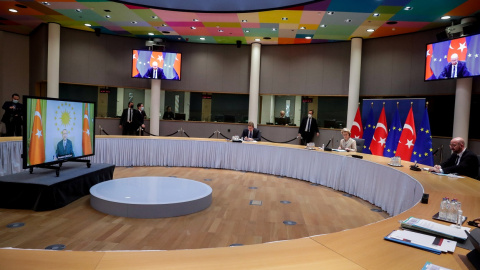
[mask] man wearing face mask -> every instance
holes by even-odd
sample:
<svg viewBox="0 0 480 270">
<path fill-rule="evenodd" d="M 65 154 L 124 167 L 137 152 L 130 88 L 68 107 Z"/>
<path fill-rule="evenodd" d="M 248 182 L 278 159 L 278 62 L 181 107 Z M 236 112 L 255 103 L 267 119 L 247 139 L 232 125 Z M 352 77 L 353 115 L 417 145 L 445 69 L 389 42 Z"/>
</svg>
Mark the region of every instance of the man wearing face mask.
<svg viewBox="0 0 480 270">
<path fill-rule="evenodd" d="M 308 116 L 303 118 L 300 125 L 298 133 L 300 133 L 297 135 L 302 137 L 302 144 L 306 144 L 313 141 L 314 135 L 319 136 L 319 131 L 316 119 L 314 118 L 313 117 L 313 110 L 309 110 L 308 112 Z"/>
<path fill-rule="evenodd" d="M 130 101 L 128 104 L 128 108 L 124 109 L 120 120 L 120 124 L 119 126 L 122 130 L 122 135 L 135 135 L 135 131 L 136 127 L 135 122 L 136 122 L 138 118 L 134 115 L 138 113 L 134 108 L 133 109 L 134 103 Z"/>
<path fill-rule="evenodd" d="M 23 105 L 19 102 L 20 96 L 16 93 L 12 95 L 12 101 L 7 101 L 3 104 L 2 108 L 5 112 L 1 120 L 6 126 L 7 136 L 22 136 L 21 129 L 22 123 L 23 109 Z"/>
<path fill-rule="evenodd" d="M 143 103 L 138 103 L 137 106 L 137 110 L 135 114 L 136 115 L 136 119 L 135 122 L 137 127 L 135 132 L 136 132 L 137 135 L 142 136 L 143 136 L 143 131 L 145 128 L 144 121 L 146 117 L 146 114 L 144 110 L 144 106 Z"/>
</svg>

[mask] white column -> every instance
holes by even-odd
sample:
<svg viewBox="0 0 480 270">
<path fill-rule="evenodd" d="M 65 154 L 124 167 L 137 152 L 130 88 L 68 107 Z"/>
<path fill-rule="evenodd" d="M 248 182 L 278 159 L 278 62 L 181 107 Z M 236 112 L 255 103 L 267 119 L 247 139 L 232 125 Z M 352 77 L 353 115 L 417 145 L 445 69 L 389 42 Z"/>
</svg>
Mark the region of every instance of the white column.
<svg viewBox="0 0 480 270">
<path fill-rule="evenodd" d="M 259 91 L 260 69 L 261 43 L 252 43 L 251 54 L 250 82 L 249 99 L 249 105 L 248 120 L 253 122 L 255 126 L 257 126 L 259 111 Z"/>
<path fill-rule="evenodd" d="M 184 92 L 184 107 L 183 111 L 185 115 L 185 120 L 189 121 L 190 104 L 190 92 Z"/>
<path fill-rule="evenodd" d="M 362 38 L 352 38 L 351 43 L 351 52 L 350 69 L 349 86 L 348 103 L 347 120 L 346 127 L 350 129 L 353 123 L 358 106 L 359 99 L 360 85 L 361 62 L 362 52 Z"/>
<path fill-rule="evenodd" d="M 149 89 L 145 89 L 144 94 L 144 109 L 147 116 L 149 119 L 151 116 L 151 100 L 150 102 L 151 94 L 151 90 Z"/>
<path fill-rule="evenodd" d="M 116 112 L 116 116 L 120 116 L 122 114 L 124 107 L 123 102 L 124 104 L 124 88 L 117 88 L 117 97 Z"/>
<path fill-rule="evenodd" d="M 151 104 L 150 127 L 150 133 L 156 135 L 160 135 L 160 120 L 159 122 L 160 116 L 159 112 L 160 110 L 160 96 L 161 80 L 155 79 L 151 79 L 151 96 L 150 100 Z"/>
<path fill-rule="evenodd" d="M 59 78 L 60 38 L 60 25 L 56 23 L 48 23 L 48 41 L 47 76 L 47 97 L 55 98 L 59 98 Z"/>
<path fill-rule="evenodd" d="M 453 131 L 453 138 L 458 137 L 462 137 L 465 141 L 466 145 L 468 145 L 468 139 L 470 116 L 471 99 L 472 85 L 472 78 L 463 78 L 461 79 L 457 79 L 456 87 L 455 104 L 454 116 Z"/>
</svg>

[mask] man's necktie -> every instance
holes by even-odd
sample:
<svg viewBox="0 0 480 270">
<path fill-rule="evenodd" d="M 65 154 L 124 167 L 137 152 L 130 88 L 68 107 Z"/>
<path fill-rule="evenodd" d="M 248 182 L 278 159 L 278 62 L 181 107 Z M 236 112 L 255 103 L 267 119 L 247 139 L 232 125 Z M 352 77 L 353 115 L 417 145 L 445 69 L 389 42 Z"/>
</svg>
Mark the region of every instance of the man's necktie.
<svg viewBox="0 0 480 270">
<path fill-rule="evenodd" d="M 66 150 L 66 141 L 63 141 L 64 150 Z"/>
<path fill-rule="evenodd" d="M 309 132 L 310 130 L 311 120 L 310 117 L 307 121 L 307 123 L 305 131 Z"/>
<path fill-rule="evenodd" d="M 249 131 L 248 138 L 252 138 L 252 133 L 253 132 Z"/>
<path fill-rule="evenodd" d="M 131 114 L 131 110 L 129 107 L 128 112 L 128 117 L 127 121 L 129 124 L 132 120 L 131 116 L 132 118 Z"/>
<path fill-rule="evenodd" d="M 153 78 L 157 78 L 157 71 L 158 70 L 154 69 L 154 74 Z"/>
<path fill-rule="evenodd" d="M 458 155 L 456 156 L 455 165 L 458 165 L 460 157 Z"/>
<path fill-rule="evenodd" d="M 452 71 L 452 78 L 456 78 L 457 76 L 457 74 L 456 69 L 457 65 L 454 65 Z"/>
</svg>

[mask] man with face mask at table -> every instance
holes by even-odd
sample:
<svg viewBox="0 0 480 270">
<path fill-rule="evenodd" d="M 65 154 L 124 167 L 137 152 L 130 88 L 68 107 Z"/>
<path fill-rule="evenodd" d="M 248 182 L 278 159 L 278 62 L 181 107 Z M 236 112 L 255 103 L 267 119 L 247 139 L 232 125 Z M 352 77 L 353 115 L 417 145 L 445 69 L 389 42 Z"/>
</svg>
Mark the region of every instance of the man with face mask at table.
<svg viewBox="0 0 480 270">
<path fill-rule="evenodd" d="M 1 121 L 5 123 L 6 127 L 6 136 L 22 136 L 21 129 L 22 123 L 23 109 L 23 105 L 19 102 L 20 96 L 17 94 L 12 94 L 12 101 L 7 101 L 3 104 L 2 108 L 5 112 L 1 120 Z"/>
<path fill-rule="evenodd" d="M 319 131 L 316 119 L 314 118 L 313 117 L 313 110 L 309 110 L 308 112 L 308 116 L 303 118 L 300 125 L 298 132 L 298 136 L 303 138 L 302 139 L 302 144 L 306 144 L 313 141 L 314 135 L 319 136 Z"/>
<path fill-rule="evenodd" d="M 136 124 L 137 118 L 135 114 L 139 113 L 133 108 L 134 104 L 131 100 L 128 104 L 128 108 L 124 109 L 120 119 L 120 124 L 119 126 L 122 130 L 122 135 L 135 135 L 135 130 L 137 126 Z"/>
<path fill-rule="evenodd" d="M 143 136 L 143 131 L 145 128 L 144 119 L 145 121 L 146 115 L 146 114 L 144 110 L 144 106 L 143 103 L 138 103 L 137 106 L 137 110 L 135 113 L 136 121 L 135 119 L 136 126 L 139 126 L 136 129 L 136 135 Z"/>
</svg>

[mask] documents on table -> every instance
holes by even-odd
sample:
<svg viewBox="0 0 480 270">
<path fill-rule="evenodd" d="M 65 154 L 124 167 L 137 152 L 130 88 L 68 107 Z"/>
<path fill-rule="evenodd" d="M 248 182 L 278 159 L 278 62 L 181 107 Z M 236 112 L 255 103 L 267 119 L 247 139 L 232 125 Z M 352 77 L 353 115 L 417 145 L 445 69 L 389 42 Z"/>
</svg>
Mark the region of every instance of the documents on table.
<svg viewBox="0 0 480 270">
<path fill-rule="evenodd" d="M 459 175 L 453 174 L 447 174 L 443 173 L 431 172 L 434 174 L 441 176 L 446 176 L 452 178 L 464 178 L 464 177 Z"/>
<path fill-rule="evenodd" d="M 455 240 L 459 239 L 462 240 L 467 240 L 467 235 L 463 229 L 452 226 L 443 225 L 438 223 L 422 219 L 414 218 L 415 217 L 410 217 L 401 223 L 401 227 L 418 231 L 420 231 L 450 239 Z"/>
<path fill-rule="evenodd" d="M 341 152 L 348 152 L 346 150 L 340 149 L 332 149 L 332 151 Z"/>
<path fill-rule="evenodd" d="M 425 250 L 439 255 L 443 252 L 454 252 L 457 242 L 455 241 L 433 236 L 423 234 L 406 230 L 395 230 L 383 239 L 407 245 Z"/>
<path fill-rule="evenodd" d="M 422 269 L 423 270 L 452 270 L 447 268 L 446 268 L 433 264 L 429 262 L 426 262 Z"/>
</svg>

